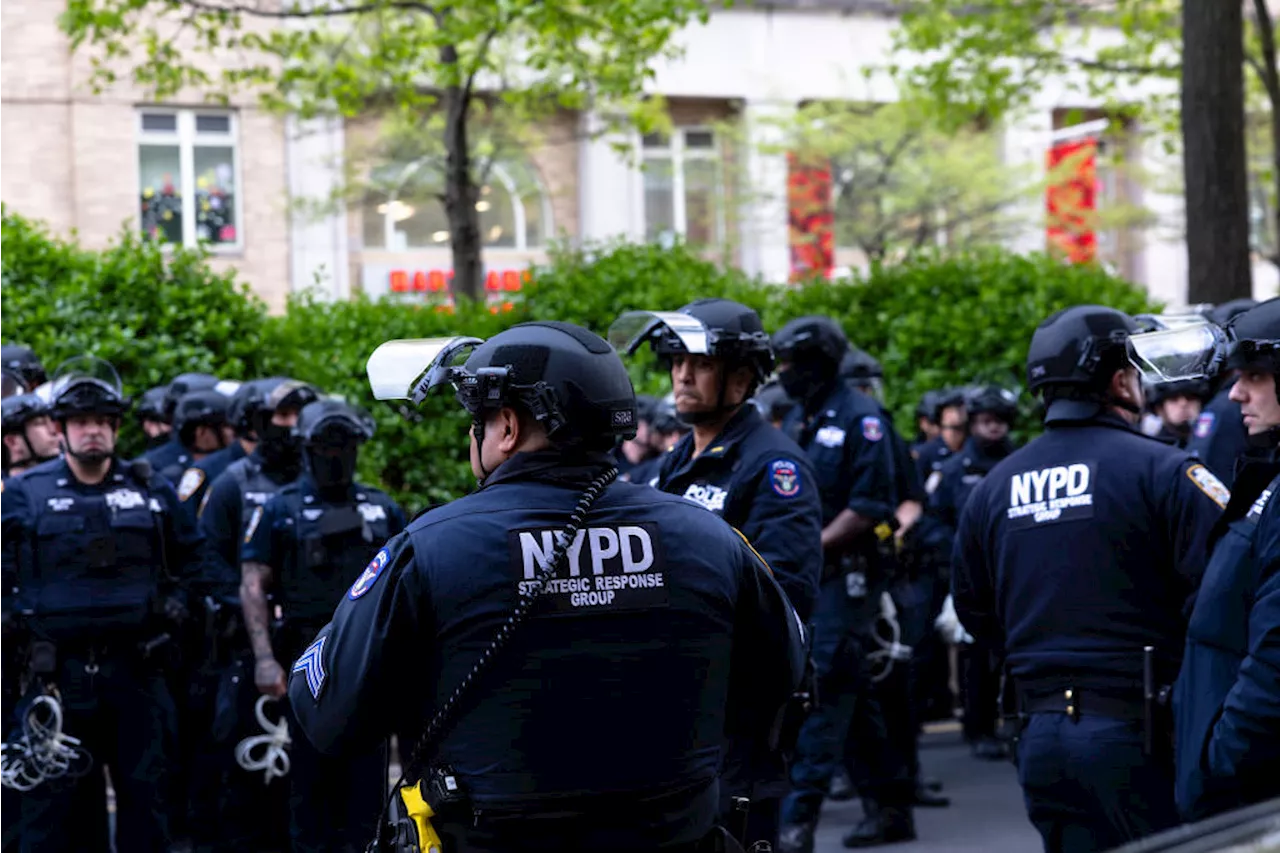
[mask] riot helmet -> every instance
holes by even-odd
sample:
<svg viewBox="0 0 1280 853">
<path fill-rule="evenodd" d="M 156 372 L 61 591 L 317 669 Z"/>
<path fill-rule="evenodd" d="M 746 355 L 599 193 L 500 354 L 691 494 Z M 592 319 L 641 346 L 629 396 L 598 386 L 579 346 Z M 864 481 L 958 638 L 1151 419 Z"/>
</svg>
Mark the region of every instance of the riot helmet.
<svg viewBox="0 0 1280 853">
<path fill-rule="evenodd" d="M 792 398 L 807 405 L 814 403 L 818 395 L 827 391 L 838 376 L 840 364 L 850 346 L 844 331 L 836 321 L 826 316 L 807 316 L 791 320 L 773 335 L 773 346 L 779 362 L 787 363 L 788 369 L 779 372 L 778 381 Z"/>
<path fill-rule="evenodd" d="M 173 421 L 173 429 L 178 435 L 180 443 L 185 447 L 195 449 L 196 429 L 200 426 L 206 426 L 214 429 L 217 434 L 219 447 L 223 446 L 221 427 L 226 423 L 229 401 L 227 397 L 213 389 L 192 391 L 181 397 L 174 408 Z"/>
<path fill-rule="evenodd" d="M 179 400 L 184 396 L 195 391 L 209 390 L 214 388 L 218 383 L 218 378 L 210 374 L 204 373 L 184 373 L 175 377 L 167 387 L 167 391 L 165 399 L 165 413 L 169 422 L 173 421 L 175 409 Z"/>
<path fill-rule="evenodd" d="M 55 458 L 58 454 L 57 445 L 52 446 L 52 453 L 39 453 L 32 443 L 27 427 L 33 420 L 50 416 L 50 408 L 47 399 L 35 392 L 6 397 L 0 404 L 0 417 L 4 436 L 18 436 L 26 453 L 20 458 L 14 459 L 9 447 L 9 441 L 3 444 L 3 468 L 6 473 L 16 465 L 34 465 Z"/>
<path fill-rule="evenodd" d="M 1240 298 L 1219 304 L 1209 311 L 1208 319 L 1213 323 L 1224 328 L 1230 325 L 1235 318 L 1251 310 L 1259 304 L 1251 298 Z"/>
<path fill-rule="evenodd" d="M 980 414 L 990 414 L 1009 424 L 1015 421 L 1018 413 L 1017 396 L 1013 391 L 994 385 L 984 385 L 969 389 L 964 397 L 964 404 L 970 418 Z"/>
<path fill-rule="evenodd" d="M 757 392 L 754 398 L 754 402 L 762 417 L 774 424 L 779 424 L 787 414 L 794 407 L 795 403 L 778 381 L 771 381 L 762 386 Z"/>
<path fill-rule="evenodd" d="M 123 395 L 121 382 L 114 368 L 106 361 L 90 356 L 80 356 L 69 359 L 59 366 L 51 382 L 51 413 L 59 422 L 75 415 L 103 415 L 118 418 L 127 410 L 130 400 Z"/>
<path fill-rule="evenodd" d="M 153 421 L 168 424 L 172 422 L 166 412 L 166 403 L 169 385 L 152 387 L 140 395 L 134 412 L 139 421 Z"/>
<path fill-rule="evenodd" d="M 1144 383 L 1146 403 L 1154 409 L 1158 407 L 1167 400 L 1177 397 L 1185 397 L 1197 399 L 1203 402 L 1210 396 L 1210 388 L 1207 380 L 1199 379 L 1186 379 L 1164 382 Z"/>
<path fill-rule="evenodd" d="M 839 371 L 840 377 L 848 382 L 854 387 L 882 402 L 884 397 L 883 382 L 883 368 L 879 361 L 868 353 L 855 346 L 851 345 L 841 361 Z"/>
<path fill-rule="evenodd" d="M 277 471 L 288 471 L 300 464 L 300 449 L 292 424 L 284 425 L 273 422 L 277 413 L 299 413 L 306 405 L 319 399 L 319 393 L 313 386 L 294 379 L 266 380 L 268 384 L 258 386 L 263 395 L 259 404 L 253 407 L 249 416 L 250 425 L 258 440 L 257 450 L 266 468 Z"/>
<path fill-rule="evenodd" d="M 674 358 L 684 355 L 703 355 L 720 360 L 723 365 L 715 403 L 709 410 L 679 413 L 682 419 L 689 424 L 716 422 L 745 403 L 773 369 L 774 361 L 769 338 L 757 313 L 745 305 L 724 298 L 705 298 L 690 303 L 675 312 L 632 311 L 624 313 L 612 325 L 608 334 L 610 342 L 620 351 L 630 355 L 643 344 L 648 343 L 665 369 L 670 370 Z M 725 400 L 729 374 L 740 367 L 746 367 L 753 375 L 741 401 L 732 404 Z"/>
<path fill-rule="evenodd" d="M 1027 357 L 1028 386 L 1032 393 L 1041 395 L 1047 404 L 1046 417 L 1058 419 L 1085 419 L 1095 416 L 1109 406 L 1119 407 L 1135 415 L 1140 414 L 1141 407 L 1138 403 L 1114 398 L 1108 389 L 1115 373 L 1130 366 L 1126 356 L 1129 337 L 1139 331 L 1139 326 L 1130 316 L 1118 310 L 1098 305 L 1078 305 L 1055 312 L 1038 326 L 1033 334 Z M 1187 326 L 1191 331 L 1205 326 Z"/>
<path fill-rule="evenodd" d="M 383 343 L 370 357 L 366 370 L 376 399 L 409 399 L 419 404 L 436 388 L 446 384 L 454 387 L 456 399 L 471 416 L 477 445 L 483 446 L 485 421 L 504 406 L 533 417 L 554 445 L 606 452 L 618 438 L 631 439 L 637 431 L 635 395 L 629 376 L 617 353 L 605 340 L 580 327 L 565 322 L 547 321 L 518 324 L 487 340 L 466 337 Z"/>
<path fill-rule="evenodd" d="M 669 394 L 656 402 L 651 415 L 650 425 L 652 430 L 665 437 L 675 434 L 681 434 L 688 431 L 688 427 L 680 420 L 675 404 L 674 394 Z M 666 447 L 658 447 L 659 451 L 665 451 Z"/>
<path fill-rule="evenodd" d="M 301 446 L 304 464 L 322 495 L 342 498 L 354 482 L 359 446 L 373 436 L 375 429 L 374 420 L 368 413 L 337 400 L 323 399 L 306 404 L 301 411 L 294 432 Z"/>
<path fill-rule="evenodd" d="M 0 366 L 3 370 L 6 379 L 5 383 L 4 396 L 32 391 L 47 380 L 46 372 L 41 362 L 32 349 L 21 345 L 2 345 L 0 349 Z"/>
</svg>

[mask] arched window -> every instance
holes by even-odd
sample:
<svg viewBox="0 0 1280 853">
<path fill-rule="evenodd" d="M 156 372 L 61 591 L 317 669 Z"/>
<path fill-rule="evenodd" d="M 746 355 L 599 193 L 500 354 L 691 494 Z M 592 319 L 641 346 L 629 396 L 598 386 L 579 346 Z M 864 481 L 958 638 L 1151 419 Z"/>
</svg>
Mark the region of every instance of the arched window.
<svg viewBox="0 0 1280 853">
<path fill-rule="evenodd" d="M 421 161 L 417 163 L 385 165 L 373 170 L 362 204 L 363 248 L 401 251 L 449 247 L 450 229 L 441 196 L 443 192 L 441 177 L 435 168 Z M 524 250 L 546 246 L 552 232 L 552 220 L 549 200 L 532 169 L 521 163 L 506 161 L 492 164 L 486 183 L 480 188 L 477 206 L 482 246 Z"/>
</svg>

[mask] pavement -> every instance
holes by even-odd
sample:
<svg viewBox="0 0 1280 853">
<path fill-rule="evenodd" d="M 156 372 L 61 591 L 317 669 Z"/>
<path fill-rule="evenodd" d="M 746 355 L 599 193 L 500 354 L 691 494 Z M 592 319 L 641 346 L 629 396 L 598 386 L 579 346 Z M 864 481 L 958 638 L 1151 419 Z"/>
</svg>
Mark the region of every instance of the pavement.
<svg viewBox="0 0 1280 853">
<path fill-rule="evenodd" d="M 922 739 L 920 757 L 924 776 L 942 780 L 944 787 L 942 793 L 952 799 L 951 807 L 943 809 L 915 809 L 918 841 L 875 848 L 892 853 L 1036 853 L 1042 849 L 1040 837 L 1027 819 L 1015 768 L 1011 763 L 984 761 L 973 758 L 962 740 L 958 724 L 947 723 L 930 727 Z M 833 853 L 844 850 L 840 838 L 862 818 L 861 805 L 856 800 L 840 803 L 827 801 L 815 838 L 815 853 Z"/>
</svg>

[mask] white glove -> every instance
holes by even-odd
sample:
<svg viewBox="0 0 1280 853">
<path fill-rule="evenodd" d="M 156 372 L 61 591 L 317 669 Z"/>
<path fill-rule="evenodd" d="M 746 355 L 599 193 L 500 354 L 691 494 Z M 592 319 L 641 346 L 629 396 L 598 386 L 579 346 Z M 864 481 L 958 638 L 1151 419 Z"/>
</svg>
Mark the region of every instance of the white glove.
<svg viewBox="0 0 1280 853">
<path fill-rule="evenodd" d="M 964 628 L 960 622 L 954 606 L 953 597 L 948 593 L 939 616 L 935 619 L 934 626 L 944 641 L 954 644 L 965 643 L 973 644 L 974 638 Z"/>
</svg>

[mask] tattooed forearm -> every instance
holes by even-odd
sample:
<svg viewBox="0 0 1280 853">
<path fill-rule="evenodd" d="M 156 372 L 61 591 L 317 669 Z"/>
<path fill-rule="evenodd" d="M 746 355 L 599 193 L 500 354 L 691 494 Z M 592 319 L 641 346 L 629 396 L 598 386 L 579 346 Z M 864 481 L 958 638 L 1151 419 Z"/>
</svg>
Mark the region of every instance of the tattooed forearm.
<svg viewBox="0 0 1280 853">
<path fill-rule="evenodd" d="M 254 562 L 247 562 L 242 565 L 242 574 L 240 594 L 246 625 L 255 659 L 273 658 L 273 652 L 270 640 L 268 606 L 265 589 L 271 578 L 271 568 L 265 564 Z"/>
</svg>

